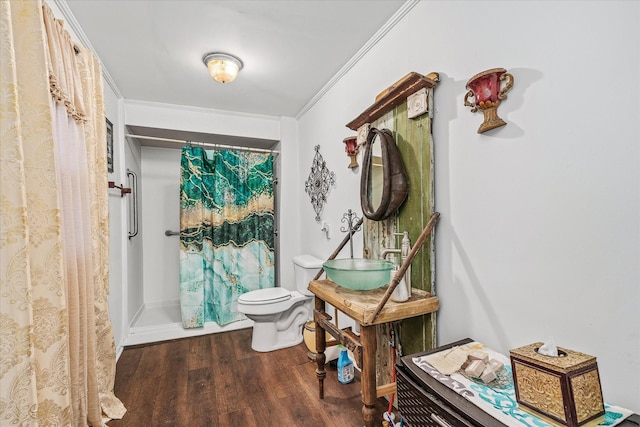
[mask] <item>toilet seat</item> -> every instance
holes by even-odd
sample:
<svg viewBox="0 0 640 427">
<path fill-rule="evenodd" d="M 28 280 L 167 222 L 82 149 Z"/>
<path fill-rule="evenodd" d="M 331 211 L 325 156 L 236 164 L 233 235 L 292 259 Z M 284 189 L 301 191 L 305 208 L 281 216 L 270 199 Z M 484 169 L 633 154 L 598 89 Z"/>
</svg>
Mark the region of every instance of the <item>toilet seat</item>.
<svg viewBox="0 0 640 427">
<path fill-rule="evenodd" d="M 273 304 L 285 301 L 291 298 L 291 291 L 281 287 L 276 287 L 272 288 L 268 288 L 251 291 L 240 296 L 237 302 L 248 305 L 254 305 Z"/>
</svg>

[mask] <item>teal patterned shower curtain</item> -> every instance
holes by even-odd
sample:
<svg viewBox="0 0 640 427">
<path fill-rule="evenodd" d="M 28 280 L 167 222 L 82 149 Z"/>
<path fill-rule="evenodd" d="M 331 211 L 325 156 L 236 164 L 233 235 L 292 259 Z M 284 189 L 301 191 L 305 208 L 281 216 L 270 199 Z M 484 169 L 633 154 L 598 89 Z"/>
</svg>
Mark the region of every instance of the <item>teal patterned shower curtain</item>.
<svg viewBox="0 0 640 427">
<path fill-rule="evenodd" d="M 246 318 L 236 311 L 238 297 L 249 291 L 274 286 L 274 209 L 273 186 L 273 160 L 270 154 L 255 153 L 230 150 L 205 150 L 201 147 L 186 146 L 182 148 L 180 198 L 180 294 L 182 323 L 185 328 L 203 327 L 204 322 L 212 321 L 223 325 Z"/>
</svg>

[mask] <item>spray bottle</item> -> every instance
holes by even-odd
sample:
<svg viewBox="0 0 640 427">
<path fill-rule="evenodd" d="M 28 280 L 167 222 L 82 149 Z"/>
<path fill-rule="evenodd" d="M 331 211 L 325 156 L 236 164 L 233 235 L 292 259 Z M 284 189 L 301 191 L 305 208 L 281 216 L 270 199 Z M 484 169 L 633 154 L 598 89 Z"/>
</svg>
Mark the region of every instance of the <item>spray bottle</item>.
<svg viewBox="0 0 640 427">
<path fill-rule="evenodd" d="M 342 344 L 337 345 L 340 350 L 337 367 L 338 371 L 338 379 L 342 384 L 346 384 L 351 382 L 354 378 L 354 366 L 351 360 L 348 355 L 347 349 L 342 346 Z"/>
</svg>

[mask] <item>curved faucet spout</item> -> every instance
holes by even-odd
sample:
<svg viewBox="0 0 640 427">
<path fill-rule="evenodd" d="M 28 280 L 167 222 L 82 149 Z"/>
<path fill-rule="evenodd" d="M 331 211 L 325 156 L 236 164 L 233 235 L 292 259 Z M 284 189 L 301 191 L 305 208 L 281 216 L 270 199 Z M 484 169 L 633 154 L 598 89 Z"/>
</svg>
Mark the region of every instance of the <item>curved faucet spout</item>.
<svg viewBox="0 0 640 427">
<path fill-rule="evenodd" d="M 401 249 L 387 248 L 386 248 L 381 251 L 380 256 L 381 259 L 386 259 L 387 255 L 391 253 L 397 254 L 401 254 Z"/>
</svg>

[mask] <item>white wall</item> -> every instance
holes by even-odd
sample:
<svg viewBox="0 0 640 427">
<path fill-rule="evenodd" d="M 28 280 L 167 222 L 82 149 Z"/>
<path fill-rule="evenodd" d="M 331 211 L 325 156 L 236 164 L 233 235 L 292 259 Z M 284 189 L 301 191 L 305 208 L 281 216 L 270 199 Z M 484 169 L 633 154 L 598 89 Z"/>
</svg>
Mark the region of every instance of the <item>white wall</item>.
<svg viewBox="0 0 640 427">
<path fill-rule="evenodd" d="M 323 237 L 303 188 L 300 212 L 301 250 L 326 257 L 343 235 L 337 231 L 343 211 L 358 207 L 358 176 L 348 169 L 342 139 L 355 133 L 343 126 L 373 103 L 376 94 L 409 72 L 440 72 L 441 82 L 435 91 L 434 141 L 435 145 L 436 209 L 442 214 L 436 236 L 436 284 L 441 303 L 438 319 L 439 344 L 470 336 L 501 352 L 553 336 L 560 346 L 597 356 L 605 400 L 640 412 L 640 176 L 638 82 L 640 71 L 640 2 L 422 1 L 299 120 L 301 183 L 307 178 L 317 143 L 329 168 L 337 173 L 337 186 L 329 195 L 323 217 L 332 227 L 330 242 Z M 494 67 L 504 67 L 515 76 L 515 83 L 498 112 L 509 125 L 485 135 L 475 133 L 483 118 L 463 105 L 466 81 L 474 74 Z"/>
<path fill-rule="evenodd" d="M 145 234 L 145 225 L 142 219 L 147 209 L 142 203 L 142 196 L 144 192 L 144 182 L 142 182 L 142 151 L 139 143 L 125 138 L 122 149 L 124 153 L 124 182 L 133 189 L 133 178 L 126 175 L 129 170 L 137 176 L 137 199 L 132 193 L 123 198 L 123 209 L 122 213 L 124 228 L 122 232 L 124 241 L 125 275 L 126 300 L 123 302 L 126 308 L 127 336 L 130 328 L 143 310 L 144 300 L 144 255 L 146 251 L 144 247 L 142 238 Z M 135 229 L 133 214 L 133 205 L 136 200 L 138 205 L 138 234 L 129 239 L 129 232 L 133 233 Z M 123 122 L 123 129 L 127 123 Z"/>
<path fill-rule="evenodd" d="M 278 257 L 278 278 L 281 286 L 291 290 L 295 289 L 293 262 L 293 257 L 301 253 L 300 246 L 304 236 L 300 231 L 299 211 L 300 201 L 300 186 L 298 156 L 298 132 L 296 119 L 283 116 L 280 120 L 280 141 L 277 147 L 280 153 L 276 162 L 278 170 L 278 183 L 276 187 L 278 205 L 277 210 L 279 238 Z"/>
<path fill-rule="evenodd" d="M 180 227 L 179 211 L 180 205 L 180 161 L 181 151 L 177 149 L 142 147 L 142 179 L 144 190 L 141 195 L 141 203 L 144 209 L 141 221 L 145 227 L 145 232 L 141 235 L 142 245 L 145 249 L 143 260 L 144 276 L 144 304 L 158 303 L 179 300 L 179 236 L 172 236 L 168 237 L 164 235 L 165 230 L 179 231 Z"/>
</svg>

